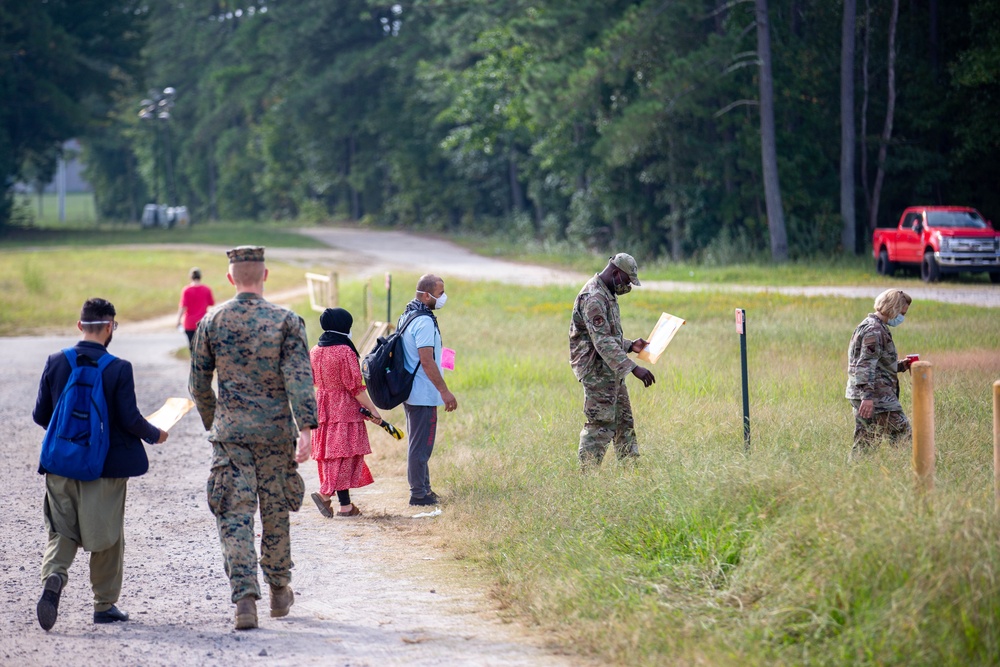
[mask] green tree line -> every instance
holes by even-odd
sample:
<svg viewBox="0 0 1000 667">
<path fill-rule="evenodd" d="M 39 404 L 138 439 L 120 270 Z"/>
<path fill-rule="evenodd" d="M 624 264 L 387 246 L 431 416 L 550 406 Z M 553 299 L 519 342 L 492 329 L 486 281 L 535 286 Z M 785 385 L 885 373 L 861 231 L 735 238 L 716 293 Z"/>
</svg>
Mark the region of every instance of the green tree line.
<svg viewBox="0 0 1000 667">
<path fill-rule="evenodd" d="M 144 38 L 141 76 L 125 77 L 132 56 L 124 50 L 99 103 L 89 101 L 90 123 L 80 133 L 101 216 L 134 220 L 155 191 L 168 203 L 188 205 L 194 219 L 347 218 L 427 230 L 493 233 L 593 248 L 627 247 L 644 257 L 696 258 L 724 262 L 749 253 L 782 259 L 863 251 L 873 226 L 893 224 L 901 208 L 922 202 L 976 205 L 989 219 L 1000 215 L 1000 170 L 992 158 L 1000 146 L 996 107 L 1000 97 L 1000 4 L 992 0 L 550 0 L 267 1 L 167 0 L 158 3 L 92 2 L 128 17 L 128 25 L 106 24 L 105 39 Z M 168 86 L 178 91 L 168 118 L 139 118 L 139 101 Z M 0 30 L 0 85 L 6 100 L 12 76 L 8 29 Z M 12 178 L 26 176 L 27 156 L 15 152 L 0 164 Z M 0 153 L 25 129 L 13 124 L 5 102 Z M 13 3 L 25 15 L 82 3 Z M 35 99 L 32 113 L 58 115 L 61 110 Z"/>
</svg>

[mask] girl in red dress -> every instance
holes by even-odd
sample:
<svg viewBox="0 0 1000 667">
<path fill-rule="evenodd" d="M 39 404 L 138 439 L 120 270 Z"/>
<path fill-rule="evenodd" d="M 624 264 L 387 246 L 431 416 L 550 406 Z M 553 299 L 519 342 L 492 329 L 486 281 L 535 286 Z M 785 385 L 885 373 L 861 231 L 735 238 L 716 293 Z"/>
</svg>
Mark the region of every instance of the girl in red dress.
<svg viewBox="0 0 1000 667">
<path fill-rule="evenodd" d="M 368 396 L 360 370 L 358 353 L 351 339 L 352 316 L 347 310 L 340 308 L 327 308 L 319 318 L 324 332 L 310 352 L 318 409 L 318 425 L 311 433 L 311 457 L 317 461 L 320 484 L 319 492 L 310 495 L 324 517 L 349 517 L 361 515 L 361 510 L 351 502 L 349 489 L 362 487 L 373 483 L 373 478 L 364 458 L 371 450 L 364 417 L 359 410 L 363 406 L 371 411 L 373 419 L 380 420 L 379 412 Z M 336 493 L 340 507 L 337 512 L 332 509 L 331 500 Z"/>
</svg>

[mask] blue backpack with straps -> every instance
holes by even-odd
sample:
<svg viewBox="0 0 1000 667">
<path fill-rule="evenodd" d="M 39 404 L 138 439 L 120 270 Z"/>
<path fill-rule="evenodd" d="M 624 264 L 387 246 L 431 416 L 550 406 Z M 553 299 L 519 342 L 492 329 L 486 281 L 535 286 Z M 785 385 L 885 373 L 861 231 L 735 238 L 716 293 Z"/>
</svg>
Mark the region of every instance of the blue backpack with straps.
<svg viewBox="0 0 1000 667">
<path fill-rule="evenodd" d="M 50 473 L 82 481 L 93 481 L 101 476 L 109 447 L 109 421 L 108 408 L 103 389 L 103 371 L 116 357 L 106 352 L 94 365 L 78 365 L 76 350 L 69 348 L 62 351 L 70 364 L 71 374 L 56 404 L 42 443 L 40 461 L 41 467 Z"/>
</svg>

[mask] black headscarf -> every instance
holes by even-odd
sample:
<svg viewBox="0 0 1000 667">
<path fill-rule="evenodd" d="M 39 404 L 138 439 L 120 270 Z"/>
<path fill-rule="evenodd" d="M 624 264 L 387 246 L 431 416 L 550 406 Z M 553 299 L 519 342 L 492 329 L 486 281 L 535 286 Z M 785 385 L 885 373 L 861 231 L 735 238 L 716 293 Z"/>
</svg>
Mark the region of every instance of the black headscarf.
<svg viewBox="0 0 1000 667">
<path fill-rule="evenodd" d="M 320 315 L 320 324 L 324 331 L 320 337 L 317 344 L 322 347 L 340 345 L 349 346 L 356 356 L 359 356 L 356 347 L 347 335 L 351 332 L 353 317 L 348 311 L 342 308 L 328 308 Z"/>
</svg>

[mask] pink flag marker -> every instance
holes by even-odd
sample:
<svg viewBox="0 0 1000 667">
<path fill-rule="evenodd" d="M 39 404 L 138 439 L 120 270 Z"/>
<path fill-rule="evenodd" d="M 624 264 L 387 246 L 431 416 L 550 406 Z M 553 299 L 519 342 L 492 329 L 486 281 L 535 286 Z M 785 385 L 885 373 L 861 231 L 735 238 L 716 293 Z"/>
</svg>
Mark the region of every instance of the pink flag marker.
<svg viewBox="0 0 1000 667">
<path fill-rule="evenodd" d="M 450 348 L 444 347 L 442 349 L 442 359 L 441 364 L 443 369 L 450 370 L 454 370 L 455 366 L 455 359 L 456 351 Z"/>
</svg>

